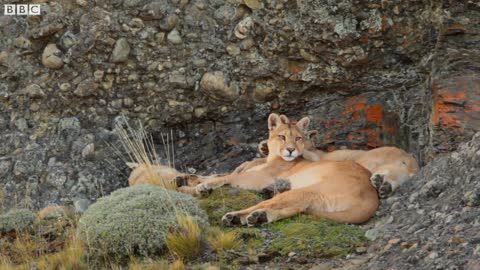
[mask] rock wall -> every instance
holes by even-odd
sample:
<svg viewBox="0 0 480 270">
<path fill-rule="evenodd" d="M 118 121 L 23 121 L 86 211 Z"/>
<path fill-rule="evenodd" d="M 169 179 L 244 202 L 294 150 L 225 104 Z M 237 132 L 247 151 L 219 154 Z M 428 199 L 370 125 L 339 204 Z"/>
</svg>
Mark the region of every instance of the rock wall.
<svg viewBox="0 0 480 270">
<path fill-rule="evenodd" d="M 439 152 L 450 151 L 480 128 L 478 118 L 480 92 L 478 47 L 480 7 L 472 1 L 393 1 L 317 0 L 313 1 L 249 0 L 101 0 L 52 1 L 34 0 L 42 5 L 42 16 L 0 16 L 0 187 L 5 198 L 2 204 L 5 208 L 21 205 L 37 208 L 52 202 L 63 203 L 90 201 L 126 184 L 127 169 L 108 144 L 117 144 L 111 129 L 122 114 L 132 121 L 138 120 L 146 125 L 161 149 L 160 132 L 175 133 L 176 163 L 180 169 L 193 168 L 206 173 L 227 171 L 255 155 L 256 143 L 266 137 L 266 118 L 270 112 L 284 113 L 295 118 L 310 114 L 314 127 L 321 131 L 317 147 L 328 149 L 343 147 L 372 148 L 383 145 L 396 145 L 414 153 L 423 164 Z M 8 3 L 28 3 L 13 0 Z"/>
<path fill-rule="evenodd" d="M 475 270 L 480 268 L 480 235 L 479 231 L 480 221 L 480 184 L 479 180 L 480 173 L 480 133 L 476 133 L 470 141 L 461 144 L 455 152 L 437 157 L 420 171 L 408 185 L 404 185 L 389 198 L 382 203 L 377 215 L 373 228 L 366 232 L 366 236 L 375 241 L 369 248 L 368 262 L 356 269 L 457 269 Z"/>
</svg>

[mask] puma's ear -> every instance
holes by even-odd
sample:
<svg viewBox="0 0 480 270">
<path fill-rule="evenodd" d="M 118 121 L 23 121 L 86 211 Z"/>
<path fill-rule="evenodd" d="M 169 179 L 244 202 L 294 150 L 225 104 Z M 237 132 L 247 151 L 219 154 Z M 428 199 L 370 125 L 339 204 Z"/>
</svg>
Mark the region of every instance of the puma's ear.
<svg viewBox="0 0 480 270">
<path fill-rule="evenodd" d="M 309 128 L 310 121 L 309 117 L 305 117 L 303 118 L 297 122 L 297 126 L 301 131 L 306 132 L 308 131 L 308 126 Z"/>
<path fill-rule="evenodd" d="M 269 152 L 268 145 L 268 140 L 264 140 L 259 143 L 258 148 L 259 153 L 263 155 L 264 156 L 268 156 Z"/>
<path fill-rule="evenodd" d="M 314 139 L 318 134 L 318 131 L 316 130 L 311 130 L 307 132 L 307 138 L 310 140 Z"/>
<path fill-rule="evenodd" d="M 282 114 L 281 116 L 280 114 L 280 120 L 282 124 L 289 124 L 290 122 L 290 121 L 287 116 Z"/>
<path fill-rule="evenodd" d="M 270 131 L 275 129 L 279 126 L 281 122 L 279 114 L 271 113 L 268 118 L 268 128 Z"/>
</svg>

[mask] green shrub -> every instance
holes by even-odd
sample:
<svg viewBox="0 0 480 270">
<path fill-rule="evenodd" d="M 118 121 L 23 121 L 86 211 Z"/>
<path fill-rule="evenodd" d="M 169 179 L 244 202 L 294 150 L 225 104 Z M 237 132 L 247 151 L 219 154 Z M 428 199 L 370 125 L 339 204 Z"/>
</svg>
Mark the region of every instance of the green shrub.
<svg viewBox="0 0 480 270">
<path fill-rule="evenodd" d="M 0 233 L 3 234 L 13 231 L 25 231 L 31 229 L 34 223 L 36 216 L 33 212 L 27 209 L 14 209 L 5 214 L 0 215 Z"/>
<path fill-rule="evenodd" d="M 178 214 L 189 215 L 202 227 L 208 226 L 207 216 L 204 211 L 199 208 L 196 200 L 191 196 L 159 187 L 144 185 L 137 185 L 118 190 L 107 196 L 100 199 L 90 207 L 79 220 L 78 229 L 78 235 L 87 245 L 91 256 L 98 259 L 107 258 L 126 262 L 129 256 L 142 256 L 149 257 L 163 254 L 166 249 L 166 235 L 170 232 L 178 229 Z"/>
</svg>

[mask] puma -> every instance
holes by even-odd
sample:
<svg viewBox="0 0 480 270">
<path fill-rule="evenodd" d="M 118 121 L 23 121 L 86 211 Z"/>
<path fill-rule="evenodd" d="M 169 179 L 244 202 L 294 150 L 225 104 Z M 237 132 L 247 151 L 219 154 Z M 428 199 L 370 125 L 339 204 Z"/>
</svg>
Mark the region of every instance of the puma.
<svg viewBox="0 0 480 270">
<path fill-rule="evenodd" d="M 263 223 L 269 223 L 301 213 L 310 214 L 345 223 L 363 223 L 372 217 L 378 208 L 379 200 L 376 191 L 369 181 L 371 174 L 367 169 L 352 161 L 312 161 L 301 158 L 305 149 L 306 135 L 310 121 L 308 117 L 303 118 L 295 124 L 291 124 L 288 118 L 283 115 L 271 114 L 268 119 L 269 137 L 267 141 L 269 152 L 265 162 L 242 172 L 205 179 L 199 178 L 200 184 L 193 186 L 182 186 L 178 190 L 194 195 L 201 195 L 221 186 L 228 185 L 246 189 L 261 190 L 275 184 L 278 179 L 283 179 L 289 182 L 291 189 L 277 195 L 270 199 L 243 210 L 227 213 L 223 216 L 222 220 L 225 225 L 232 225 L 239 224 L 253 226 Z"/>
<path fill-rule="evenodd" d="M 398 148 L 389 146 L 381 147 L 367 151 L 363 150 L 338 150 L 331 152 L 325 152 L 314 148 L 313 137 L 317 135 L 317 131 L 307 131 L 308 144 L 307 142 L 303 155 L 305 159 L 313 161 L 326 160 L 338 161 L 345 160 L 349 160 L 354 161 L 366 168 L 373 174 L 370 180 L 372 185 L 377 189 L 380 197 L 385 199 L 389 195 L 403 183 L 415 175 L 419 170 L 419 166 L 415 158 L 403 150 Z M 250 170 L 266 161 L 262 158 L 249 161 L 244 163 L 235 169 L 236 173 L 245 170 Z M 261 154 L 268 155 L 268 148 L 267 139 L 259 143 L 258 149 Z"/>
</svg>

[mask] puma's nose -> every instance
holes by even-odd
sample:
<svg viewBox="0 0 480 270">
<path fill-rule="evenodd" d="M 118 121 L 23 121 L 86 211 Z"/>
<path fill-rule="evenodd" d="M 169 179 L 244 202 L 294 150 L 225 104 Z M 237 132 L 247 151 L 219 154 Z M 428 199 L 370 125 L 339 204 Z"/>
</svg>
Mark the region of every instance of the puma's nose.
<svg viewBox="0 0 480 270">
<path fill-rule="evenodd" d="M 292 154 L 293 151 L 295 151 L 295 148 L 286 148 L 287 151 L 289 151 L 289 154 Z"/>
</svg>

